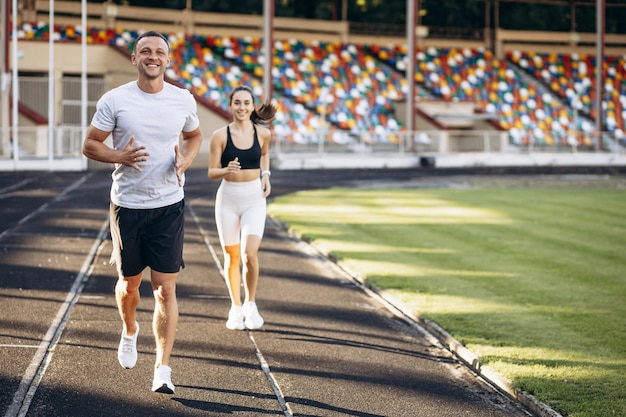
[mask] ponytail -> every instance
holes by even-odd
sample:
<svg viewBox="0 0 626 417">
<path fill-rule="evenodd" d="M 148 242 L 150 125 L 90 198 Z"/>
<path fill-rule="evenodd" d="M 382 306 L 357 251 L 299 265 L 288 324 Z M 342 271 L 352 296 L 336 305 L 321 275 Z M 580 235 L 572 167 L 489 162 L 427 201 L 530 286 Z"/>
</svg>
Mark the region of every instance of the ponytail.
<svg viewBox="0 0 626 417">
<path fill-rule="evenodd" d="M 275 106 L 268 100 L 259 107 L 252 112 L 250 119 L 253 123 L 268 127 L 275 118 L 275 115 L 277 110 Z"/>
</svg>

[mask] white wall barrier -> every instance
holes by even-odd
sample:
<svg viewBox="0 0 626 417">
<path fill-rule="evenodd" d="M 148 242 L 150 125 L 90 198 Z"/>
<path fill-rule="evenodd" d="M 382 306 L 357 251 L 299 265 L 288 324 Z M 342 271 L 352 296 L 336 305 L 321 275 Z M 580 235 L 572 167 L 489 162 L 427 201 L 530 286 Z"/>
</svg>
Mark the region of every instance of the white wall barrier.
<svg viewBox="0 0 626 417">
<path fill-rule="evenodd" d="M 532 131 L 527 132 L 527 142 L 514 141 L 509 132 L 492 130 L 440 130 L 392 133 L 393 134 L 377 134 L 369 132 L 354 133 L 334 130 L 305 133 L 274 134 L 273 150 L 277 153 L 299 152 L 328 153 L 340 152 L 349 153 L 362 153 L 383 152 L 443 154 L 471 152 L 498 153 L 573 152 L 603 152 L 622 153 L 626 150 L 624 138 L 609 132 L 602 133 L 603 149 L 598 149 L 594 139 L 584 147 L 575 141 L 567 140 L 546 143 L 534 137 Z"/>
</svg>

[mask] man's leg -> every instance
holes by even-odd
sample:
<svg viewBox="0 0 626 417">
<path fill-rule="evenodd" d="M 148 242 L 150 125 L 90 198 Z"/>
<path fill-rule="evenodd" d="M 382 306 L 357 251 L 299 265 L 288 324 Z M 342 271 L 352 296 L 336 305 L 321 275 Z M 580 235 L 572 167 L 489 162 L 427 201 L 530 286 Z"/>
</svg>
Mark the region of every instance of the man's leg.
<svg viewBox="0 0 626 417">
<path fill-rule="evenodd" d="M 121 319 L 122 319 L 125 333 L 130 336 L 134 334 L 136 330 L 136 308 L 138 305 L 140 298 L 139 290 L 142 274 L 130 277 L 120 277 L 117 282 L 115 289 L 116 300 Z"/>
<path fill-rule="evenodd" d="M 136 346 L 138 327 L 136 320 L 136 309 L 140 299 L 139 288 L 142 275 L 140 274 L 129 277 L 120 277 L 117 282 L 115 289 L 115 295 L 119 313 L 123 323 L 123 331 L 122 336 L 118 350 L 118 359 L 122 367 L 129 369 L 135 366 L 137 358 L 137 351 Z"/>
<path fill-rule="evenodd" d="M 155 300 L 155 306 L 153 320 L 153 328 L 156 344 L 156 355 L 154 375 L 152 390 L 156 392 L 168 394 L 174 394 L 175 388 L 171 380 L 171 370 L 169 362 L 174 342 L 178 320 L 178 310 L 176 294 L 176 273 L 162 273 L 151 270 L 151 277 L 152 287 Z"/>
<path fill-rule="evenodd" d="M 153 292 L 155 300 L 155 306 L 153 320 L 153 328 L 156 344 L 156 355 L 155 368 L 164 365 L 169 366 L 169 360 L 173 347 L 178 321 L 178 308 L 176 294 L 176 273 L 163 273 L 151 270 L 151 280 Z"/>
</svg>

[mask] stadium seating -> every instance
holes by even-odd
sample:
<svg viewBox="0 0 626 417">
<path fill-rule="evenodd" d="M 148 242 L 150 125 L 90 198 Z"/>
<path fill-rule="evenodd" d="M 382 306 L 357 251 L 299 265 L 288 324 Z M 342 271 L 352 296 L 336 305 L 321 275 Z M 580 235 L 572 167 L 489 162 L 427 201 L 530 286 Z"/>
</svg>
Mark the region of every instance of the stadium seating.
<svg viewBox="0 0 626 417">
<path fill-rule="evenodd" d="M 355 133 L 363 131 L 373 131 L 379 133 L 398 131 L 399 127 L 394 117 L 394 101 L 403 98 L 402 85 L 405 81 L 397 73 L 382 65 L 372 57 L 364 53 L 358 45 L 316 42 L 306 42 L 294 40 L 280 41 L 274 43 L 273 71 L 272 78 L 275 89 L 285 96 L 327 118 L 330 123 L 342 129 Z M 261 45 L 259 39 L 236 39 L 237 44 L 229 51 L 239 64 L 259 77 L 263 76 Z"/>
<path fill-rule="evenodd" d="M 518 145 L 553 146 L 566 145 L 591 146 L 592 125 L 575 116 L 571 108 L 558 101 L 538 79 L 525 80 L 516 67 L 507 61 L 494 58 L 490 51 L 479 49 L 429 48 L 417 48 L 415 83 L 422 84 L 438 98 L 449 101 L 470 101 L 476 103 L 478 112 L 497 114 L 499 127 L 509 132 L 511 142 Z M 368 51 L 393 66 L 399 71 L 405 71 L 407 64 L 407 53 L 404 47 L 387 47 L 371 46 Z M 584 133 L 576 138 L 575 131 Z"/>
<path fill-rule="evenodd" d="M 592 146 L 593 127 L 592 120 L 596 114 L 592 72 L 595 67 L 595 57 L 572 54 L 541 54 L 530 52 L 508 52 L 505 59 L 496 59 L 488 49 L 418 48 L 415 81 L 429 95 L 420 95 L 421 100 L 469 101 L 475 103 L 477 111 L 494 114 L 500 128 L 509 132 L 511 143 L 523 146 Z M 407 66 L 407 52 L 404 46 L 379 46 L 293 40 L 277 40 L 274 44 L 273 71 L 274 101 L 278 108 L 275 132 L 299 143 L 317 142 L 320 131 L 330 125 L 340 131 L 327 139 L 340 143 L 349 142 L 354 135 L 369 131 L 372 141 L 394 141 L 403 128 L 395 117 L 397 102 L 406 99 L 407 86 L 404 76 Z M 264 100 L 261 84 L 263 68 L 262 40 L 257 38 L 235 38 L 169 34 L 168 38 L 172 47 L 172 64 L 166 75 L 214 105 L 227 111 L 229 91 L 238 84 L 250 84 L 259 99 Z M 623 138 L 626 94 L 625 67 L 624 57 L 607 57 L 604 64 L 605 78 L 605 108 L 603 115 L 606 129 Z M 130 47 L 138 32 L 89 28 L 86 33 L 88 42 Z M 19 29 L 18 36 L 23 39 L 49 39 L 49 29 L 46 23 L 26 23 Z M 55 41 L 78 42 L 83 34 L 79 27 L 55 25 Z"/>
<path fill-rule="evenodd" d="M 211 37 L 170 35 L 169 39 L 172 46 L 172 53 L 173 61 L 167 73 L 168 77 L 181 83 L 198 95 L 228 112 L 229 106 L 229 93 L 235 85 L 244 84 L 250 85 L 258 98 L 265 101 L 259 76 L 258 65 L 246 64 L 247 56 L 242 54 L 240 48 L 240 40 L 223 37 Z M 275 128 L 276 133 L 297 141 L 307 141 L 309 137 L 318 137 L 314 134 L 320 125 L 319 116 L 312 111 L 275 91 L 273 98 L 278 110 Z"/>
<path fill-rule="evenodd" d="M 534 77 L 542 82 L 572 107 L 584 115 L 595 119 L 597 112 L 595 104 L 595 71 L 596 61 L 594 56 L 575 54 L 561 54 L 557 53 L 545 54 L 515 51 L 507 54 L 509 59 Z M 626 100 L 625 67 L 626 63 L 624 57 L 612 56 L 606 56 L 603 64 L 604 94 L 603 100 L 606 106 L 603 110 L 603 122 L 605 129 L 610 132 L 623 132 L 625 113 L 623 107 Z"/>
<path fill-rule="evenodd" d="M 137 31 L 107 29 L 107 30 L 92 27 L 87 29 L 87 43 L 92 44 L 104 44 L 124 46 L 130 44 L 138 35 Z M 49 40 L 49 26 L 47 22 L 27 22 L 22 24 L 18 31 L 18 39 L 35 40 Z M 53 32 L 54 41 L 80 42 L 83 35 L 82 29 L 78 26 L 68 25 L 55 25 Z"/>
</svg>

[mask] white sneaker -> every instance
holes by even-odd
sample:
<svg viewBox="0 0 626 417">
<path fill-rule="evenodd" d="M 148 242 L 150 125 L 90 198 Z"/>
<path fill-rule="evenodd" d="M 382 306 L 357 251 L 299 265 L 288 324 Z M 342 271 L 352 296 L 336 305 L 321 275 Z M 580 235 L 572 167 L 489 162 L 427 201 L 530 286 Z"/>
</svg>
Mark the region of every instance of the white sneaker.
<svg viewBox="0 0 626 417">
<path fill-rule="evenodd" d="M 228 319 L 226 323 L 226 327 L 231 330 L 242 330 L 245 328 L 244 323 L 244 317 L 241 306 L 232 305 L 230 309 Z"/>
<path fill-rule="evenodd" d="M 174 394 L 175 388 L 171 380 L 171 367 L 164 365 L 162 365 L 155 369 L 153 383 L 152 387 L 152 391 L 160 393 L 169 394 Z"/>
<path fill-rule="evenodd" d="M 121 366 L 127 369 L 131 369 L 136 365 L 137 359 L 137 349 L 136 347 L 139 330 L 139 326 L 136 321 L 136 329 L 135 333 L 131 336 L 127 336 L 124 329 L 123 331 L 118 349 L 118 360 Z"/>
<path fill-rule="evenodd" d="M 263 326 L 264 321 L 260 314 L 259 314 L 257 306 L 255 302 L 247 302 L 242 306 L 242 310 L 244 317 L 244 323 L 247 328 L 252 330 L 257 329 Z"/>
</svg>

